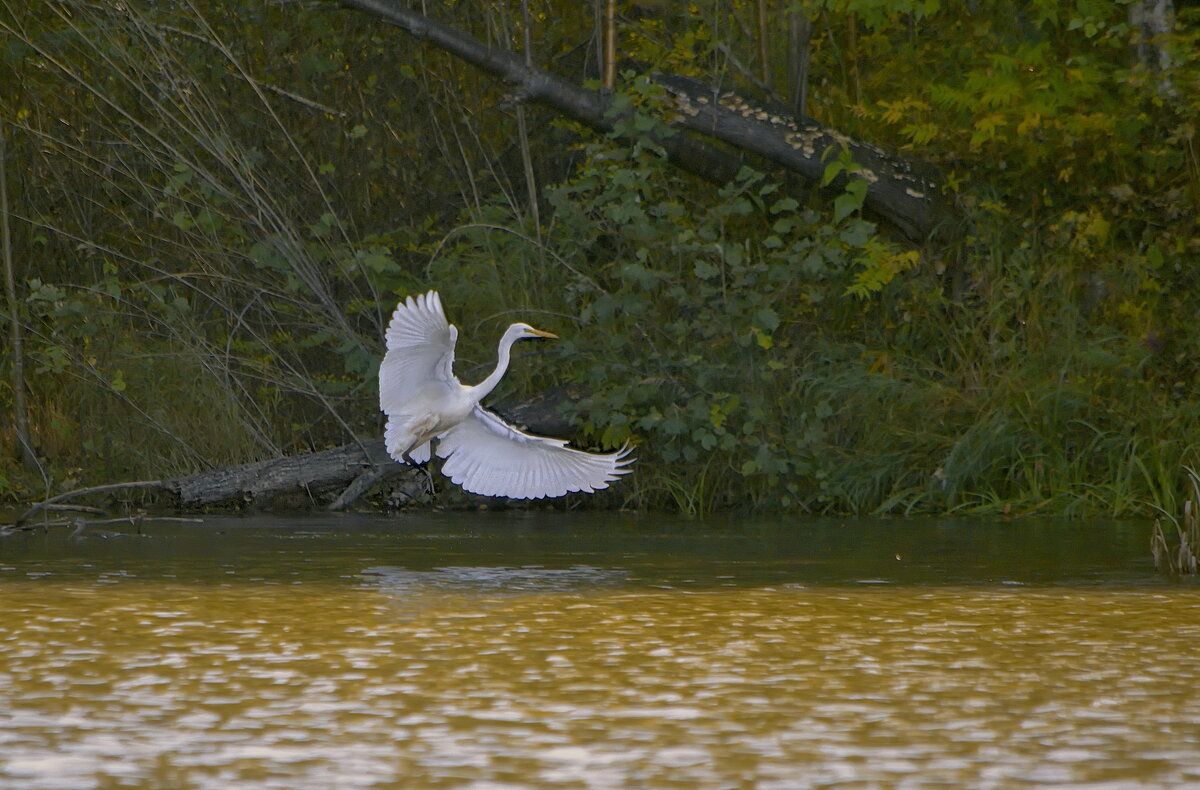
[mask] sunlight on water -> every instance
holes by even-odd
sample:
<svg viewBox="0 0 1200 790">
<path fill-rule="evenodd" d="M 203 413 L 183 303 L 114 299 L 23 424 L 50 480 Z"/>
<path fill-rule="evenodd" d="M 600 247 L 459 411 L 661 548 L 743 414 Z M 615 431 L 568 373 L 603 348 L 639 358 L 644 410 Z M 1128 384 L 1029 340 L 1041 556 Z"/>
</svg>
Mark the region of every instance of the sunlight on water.
<svg viewBox="0 0 1200 790">
<path fill-rule="evenodd" d="M 1145 591 L 1044 588 L 759 587 L 752 589 L 630 589 L 619 573 L 584 566 L 561 570 L 445 568 L 417 573 L 380 565 L 365 572 L 360 585 L 196 585 L 125 580 L 110 584 L 8 580 L 0 588 L 0 785 L 7 788 L 501 788 L 538 787 L 623 788 L 799 788 L 850 782 L 888 787 L 1181 786 L 1200 781 L 1200 592 L 1192 589 Z"/>
</svg>

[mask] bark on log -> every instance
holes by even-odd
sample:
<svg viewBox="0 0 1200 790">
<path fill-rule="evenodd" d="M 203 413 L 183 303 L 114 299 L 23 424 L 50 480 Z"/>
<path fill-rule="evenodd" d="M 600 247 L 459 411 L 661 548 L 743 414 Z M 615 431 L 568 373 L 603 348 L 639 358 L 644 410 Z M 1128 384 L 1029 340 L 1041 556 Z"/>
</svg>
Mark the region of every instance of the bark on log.
<svg viewBox="0 0 1200 790">
<path fill-rule="evenodd" d="M 372 482 L 421 473 L 396 463 L 388 456 L 382 438 L 377 438 L 328 450 L 209 471 L 165 481 L 164 487 L 176 496 L 181 507 L 195 508 L 234 503 L 243 504 L 268 501 L 287 494 L 310 495 L 315 502 L 318 494 L 348 488 L 365 473 L 373 478 Z M 334 501 L 344 507 L 351 503 L 367 489 L 362 487 L 353 498 L 340 496 Z"/>
<path fill-rule="evenodd" d="M 922 172 L 904 160 L 809 120 L 793 119 L 756 108 L 735 94 L 723 91 L 716 93 L 694 80 L 661 74 L 654 78 L 674 95 L 680 109 L 674 121 L 677 127 L 713 138 L 742 151 L 763 157 L 811 181 L 820 182 L 831 145 L 835 156 L 841 145 L 851 150 L 869 183 L 865 206 L 914 241 L 923 241 L 946 219 L 932 167 Z M 526 64 L 518 54 L 488 45 L 405 6 L 395 0 L 342 0 L 342 4 L 380 17 L 511 85 L 516 99 L 538 102 L 598 131 L 611 131 L 615 119 L 608 111 L 611 103 L 603 94 L 583 89 L 546 71 Z M 674 163 L 714 183 L 726 183 L 736 175 L 744 159 L 683 133 L 658 141 Z"/>
</svg>

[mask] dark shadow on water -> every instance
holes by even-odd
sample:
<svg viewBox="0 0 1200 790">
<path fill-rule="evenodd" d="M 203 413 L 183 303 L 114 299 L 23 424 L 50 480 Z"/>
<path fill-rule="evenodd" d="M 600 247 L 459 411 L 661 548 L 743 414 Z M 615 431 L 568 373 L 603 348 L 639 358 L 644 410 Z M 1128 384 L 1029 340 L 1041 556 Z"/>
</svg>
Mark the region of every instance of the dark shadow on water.
<svg viewBox="0 0 1200 790">
<path fill-rule="evenodd" d="M 202 583 L 320 583 L 485 592 L 577 589 L 805 585 L 1053 585 L 1149 588 L 1181 584 L 1154 573 L 1148 549 L 1150 524 L 1138 522 L 1048 520 L 725 518 L 692 520 L 650 515 L 538 512 L 410 513 L 387 517 L 348 516 L 211 518 L 201 525 L 150 524 L 136 531 L 71 533 L 64 529 L 20 533 L 0 540 L 0 582 L 31 579 L 118 582 L 134 579 Z"/>
</svg>

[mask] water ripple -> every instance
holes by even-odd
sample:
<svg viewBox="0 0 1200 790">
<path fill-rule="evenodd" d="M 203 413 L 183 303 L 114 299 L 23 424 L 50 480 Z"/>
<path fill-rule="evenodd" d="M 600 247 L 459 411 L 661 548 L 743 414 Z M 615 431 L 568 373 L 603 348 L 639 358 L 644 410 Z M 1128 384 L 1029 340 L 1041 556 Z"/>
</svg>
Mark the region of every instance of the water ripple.
<svg viewBox="0 0 1200 790">
<path fill-rule="evenodd" d="M 606 569 L 580 565 L 569 568 L 557 569 L 536 566 L 512 567 L 439 567 L 425 572 L 398 567 L 382 566 L 369 567 L 362 572 L 370 584 L 398 592 L 421 590 L 458 592 L 521 593 L 545 591 L 559 591 L 617 585 L 626 581 L 629 572 L 619 569 Z"/>
<path fill-rule="evenodd" d="M 1200 660 L 1195 652 L 1200 594 L 1190 589 L 1151 593 L 1041 589 L 930 589 L 870 586 L 839 589 L 630 590 L 601 569 L 582 566 L 555 572 L 544 568 L 371 569 L 369 586 L 211 587 L 160 584 L 55 585 L 31 581 L 0 586 L 0 784 L 14 790 L 184 787 L 213 788 L 542 787 L 804 788 L 846 783 L 881 787 L 1185 787 L 1200 782 Z"/>
</svg>

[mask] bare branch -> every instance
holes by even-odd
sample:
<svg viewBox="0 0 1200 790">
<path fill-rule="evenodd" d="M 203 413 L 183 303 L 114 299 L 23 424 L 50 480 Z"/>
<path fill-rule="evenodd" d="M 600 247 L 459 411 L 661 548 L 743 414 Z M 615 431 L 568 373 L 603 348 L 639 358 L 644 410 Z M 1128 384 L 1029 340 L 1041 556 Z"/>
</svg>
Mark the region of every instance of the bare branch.
<svg viewBox="0 0 1200 790">
<path fill-rule="evenodd" d="M 17 519 L 15 523 L 18 526 L 28 521 L 31 517 L 53 505 L 62 501 L 97 493 L 129 489 L 166 489 L 167 485 L 162 481 L 156 480 L 152 481 L 139 481 L 107 484 L 77 489 L 54 496 L 34 505 Z"/>
</svg>

